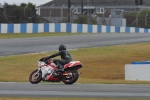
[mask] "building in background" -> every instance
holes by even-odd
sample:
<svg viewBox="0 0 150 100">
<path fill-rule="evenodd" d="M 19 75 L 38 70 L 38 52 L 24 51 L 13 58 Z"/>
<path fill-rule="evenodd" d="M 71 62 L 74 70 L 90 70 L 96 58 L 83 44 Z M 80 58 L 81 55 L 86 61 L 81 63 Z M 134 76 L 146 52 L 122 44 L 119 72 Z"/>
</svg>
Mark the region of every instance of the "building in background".
<svg viewBox="0 0 150 100">
<path fill-rule="evenodd" d="M 83 0 L 83 12 L 82 11 L 82 7 L 81 3 L 82 0 L 71 0 L 72 5 L 71 3 L 70 13 L 68 13 L 68 0 L 55 0 L 51 1 L 38 7 L 38 14 L 46 19 L 50 22 L 64 22 L 69 18 L 67 17 L 71 17 L 70 20 L 70 22 L 73 22 L 73 20 L 78 18 L 79 16 L 83 14 L 94 18 L 97 20 L 98 24 L 107 25 L 113 25 L 112 23 L 116 22 L 118 20 L 111 21 L 110 18 L 123 18 L 123 13 L 126 12 L 137 11 L 145 9 L 150 9 L 149 4 L 150 6 L 150 0 L 132 0 Z M 121 20 L 122 25 L 121 26 L 125 26 L 124 18 L 122 24 L 122 21 Z M 142 1 L 142 5 L 141 2 L 141 1 Z M 124 25 L 123 24 L 124 23 Z"/>
<path fill-rule="evenodd" d="M 150 13 L 146 12 L 146 16 L 145 14 L 144 17 L 141 17 L 142 21 L 139 21 L 138 15 L 139 15 L 141 10 L 150 9 L 150 0 L 52 0 L 52 1 L 36 7 L 36 14 L 37 18 L 34 17 L 36 16 L 30 17 L 31 16 L 27 17 L 30 21 L 20 21 L 23 22 L 31 22 L 31 18 L 35 18 L 36 19 L 32 21 L 35 23 L 64 23 L 68 22 L 72 23 L 74 22 L 82 16 L 85 16 L 86 21 L 83 22 L 86 22 L 88 24 L 92 24 L 93 19 L 95 20 L 97 24 L 101 25 L 120 26 L 125 26 L 130 24 L 132 27 L 132 24 L 136 24 L 136 26 L 139 26 L 139 23 L 144 22 L 144 23 L 140 26 L 144 26 L 143 24 L 148 27 L 150 27 L 150 21 L 149 23 L 150 17 Z M 14 15 L 11 14 L 12 10 L 7 10 L 7 14 L 5 9 L 4 11 L 5 6 L 3 7 L 0 3 L 0 22 L 11 23 L 11 22 L 14 23 L 14 19 L 13 21 L 9 21 L 12 17 L 16 17 L 16 14 Z M 128 14 L 134 11 L 136 11 L 137 15 L 135 16 L 126 16 L 126 14 Z M 68 1 L 71 1 L 70 10 L 68 6 Z M 77 20 L 76 23 L 78 23 Z M 26 6 L 24 9 L 25 10 Z"/>
</svg>

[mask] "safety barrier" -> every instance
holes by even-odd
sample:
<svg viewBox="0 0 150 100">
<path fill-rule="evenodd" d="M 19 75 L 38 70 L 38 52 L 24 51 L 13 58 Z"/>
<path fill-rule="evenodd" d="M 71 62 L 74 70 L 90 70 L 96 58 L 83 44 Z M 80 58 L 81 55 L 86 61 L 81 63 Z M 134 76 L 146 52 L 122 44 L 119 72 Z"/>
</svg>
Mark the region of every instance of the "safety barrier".
<svg viewBox="0 0 150 100">
<path fill-rule="evenodd" d="M 150 81 L 150 61 L 144 61 L 142 62 L 133 62 L 130 64 L 126 64 L 125 67 L 125 80 L 141 81 Z"/>
<path fill-rule="evenodd" d="M 85 24 L 81 24 L 65 23 L 37 23 L 39 24 L 35 23 L 23 23 L 21 24 L 0 24 L 0 31 L 1 35 L 3 33 L 33 33 L 50 32 L 54 32 L 57 33 L 61 32 L 74 33 L 115 33 L 113 32 L 118 33 L 150 33 L 150 29 L 141 28 L 131 27 L 123 27 L 109 26 L 97 25 Z"/>
</svg>

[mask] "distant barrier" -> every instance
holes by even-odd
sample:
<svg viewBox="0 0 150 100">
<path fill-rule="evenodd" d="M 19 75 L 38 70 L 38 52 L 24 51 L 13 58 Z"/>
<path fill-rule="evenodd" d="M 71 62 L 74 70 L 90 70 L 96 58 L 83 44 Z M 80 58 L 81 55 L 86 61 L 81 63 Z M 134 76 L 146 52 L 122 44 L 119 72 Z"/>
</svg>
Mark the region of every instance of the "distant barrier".
<svg viewBox="0 0 150 100">
<path fill-rule="evenodd" d="M 150 29 L 141 28 L 131 27 L 124 27 L 108 26 L 98 25 L 84 24 L 80 24 L 64 23 L 37 23 L 39 24 L 33 23 L 26 23 L 24 24 L 0 24 L 0 32 L 1 34 L 6 33 L 6 34 L 9 33 L 7 34 L 16 33 L 34 33 L 49 32 L 60 33 L 58 32 L 75 33 L 150 33 Z"/>
</svg>

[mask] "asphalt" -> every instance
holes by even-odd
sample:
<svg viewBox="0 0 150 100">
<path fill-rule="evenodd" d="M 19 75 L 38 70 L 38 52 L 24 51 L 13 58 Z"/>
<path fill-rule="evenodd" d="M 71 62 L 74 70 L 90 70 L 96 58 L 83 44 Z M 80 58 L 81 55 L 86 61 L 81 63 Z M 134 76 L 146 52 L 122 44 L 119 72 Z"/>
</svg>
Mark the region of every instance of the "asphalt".
<svg viewBox="0 0 150 100">
<path fill-rule="evenodd" d="M 30 83 L 0 83 L 0 97 L 65 97 L 72 98 L 70 97 L 81 98 L 142 98 L 142 99 L 146 98 L 150 98 L 150 85 L 140 85 L 114 84 L 81 84 L 77 83 L 72 85 L 66 85 L 62 83 L 42 83 L 34 85 Z"/>
<path fill-rule="evenodd" d="M 135 33 L 131 34 L 119 33 L 111 33 L 113 34 L 108 33 L 104 34 L 104 33 L 102 34 L 89 34 L 83 35 L 65 36 L 60 36 L 46 37 L 28 38 L 9 39 L 0 39 L 0 56 L 4 56 L 21 54 L 34 53 L 40 52 L 44 52 L 58 50 L 58 46 L 61 44 L 65 44 L 67 47 L 67 49 L 73 49 L 89 47 L 95 47 L 113 45 L 126 44 L 133 43 L 146 42 L 150 42 L 150 34 Z"/>
</svg>

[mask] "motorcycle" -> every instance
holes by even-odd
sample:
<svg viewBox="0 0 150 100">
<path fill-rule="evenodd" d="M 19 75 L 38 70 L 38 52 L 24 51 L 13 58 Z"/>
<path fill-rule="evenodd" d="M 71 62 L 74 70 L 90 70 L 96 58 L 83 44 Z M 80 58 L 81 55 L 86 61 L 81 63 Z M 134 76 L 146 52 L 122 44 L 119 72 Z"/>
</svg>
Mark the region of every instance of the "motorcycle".
<svg viewBox="0 0 150 100">
<path fill-rule="evenodd" d="M 76 82 L 78 80 L 79 76 L 80 72 L 79 74 L 78 69 L 82 68 L 82 65 L 80 61 L 72 61 L 69 63 L 64 65 L 64 71 L 59 72 L 56 70 L 58 70 L 57 66 L 54 62 L 54 61 L 49 59 L 48 61 L 43 61 L 43 58 L 39 60 L 38 63 L 38 68 L 31 73 L 29 77 L 29 81 L 33 84 L 37 84 L 42 81 L 53 82 L 61 82 L 61 81 L 65 84 L 72 84 Z"/>
</svg>

